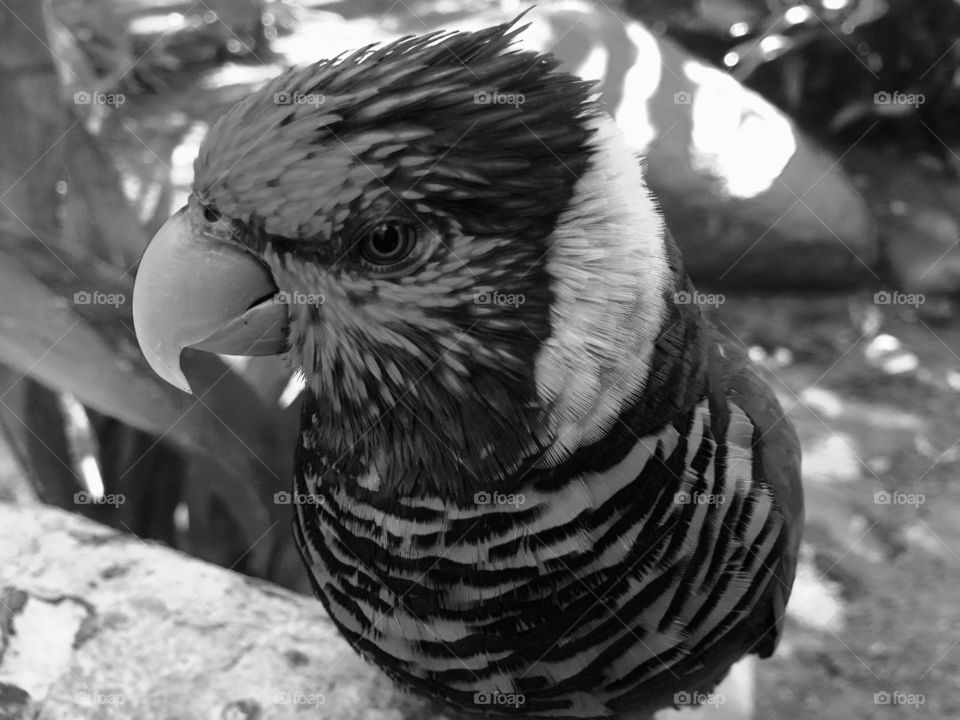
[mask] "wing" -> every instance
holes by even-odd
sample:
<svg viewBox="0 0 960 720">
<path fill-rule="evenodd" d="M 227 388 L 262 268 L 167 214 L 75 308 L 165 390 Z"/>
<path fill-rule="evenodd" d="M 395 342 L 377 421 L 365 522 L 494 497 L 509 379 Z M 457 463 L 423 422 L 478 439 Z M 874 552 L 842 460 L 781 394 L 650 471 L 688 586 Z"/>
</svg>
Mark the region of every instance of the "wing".
<svg viewBox="0 0 960 720">
<path fill-rule="evenodd" d="M 781 532 L 779 561 L 769 593 L 770 613 L 755 651 L 763 658 L 773 653 L 781 633 L 787 602 L 795 576 L 804 516 L 800 444 L 795 431 L 771 388 L 760 376 L 740 344 L 731 340 L 714 328 L 713 356 L 711 363 L 711 387 L 723 389 L 725 397 L 744 412 L 754 427 L 752 442 L 754 481 L 768 487 L 784 520 Z"/>
</svg>

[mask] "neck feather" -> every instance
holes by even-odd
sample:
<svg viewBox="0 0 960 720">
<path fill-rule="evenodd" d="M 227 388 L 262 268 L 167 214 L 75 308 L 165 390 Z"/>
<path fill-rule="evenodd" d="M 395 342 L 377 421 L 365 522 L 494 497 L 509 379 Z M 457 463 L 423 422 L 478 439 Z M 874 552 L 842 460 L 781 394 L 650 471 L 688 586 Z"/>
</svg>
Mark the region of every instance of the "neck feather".
<svg viewBox="0 0 960 720">
<path fill-rule="evenodd" d="M 642 394 L 651 366 L 655 343 L 668 311 L 665 293 L 673 284 L 661 215 L 644 181 L 642 167 L 613 121 L 607 115 L 593 118 L 595 151 L 588 171 L 580 178 L 568 209 L 561 215 L 550 241 L 547 268 L 555 295 L 551 313 L 551 335 L 543 344 L 536 362 L 537 394 L 545 411 L 548 436 L 554 438 L 549 454 L 542 460 L 547 465 L 561 462 L 579 447 L 601 440 L 619 416 Z"/>
</svg>

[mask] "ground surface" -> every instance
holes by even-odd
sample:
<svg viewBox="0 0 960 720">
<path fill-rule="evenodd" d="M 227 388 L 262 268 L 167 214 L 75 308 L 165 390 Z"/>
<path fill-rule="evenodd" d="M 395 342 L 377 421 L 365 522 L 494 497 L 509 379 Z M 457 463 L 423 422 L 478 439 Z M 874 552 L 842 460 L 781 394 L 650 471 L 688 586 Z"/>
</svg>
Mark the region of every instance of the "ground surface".
<svg viewBox="0 0 960 720">
<path fill-rule="evenodd" d="M 874 304 L 872 292 L 859 295 L 818 298 L 729 298 L 714 316 L 747 345 L 766 349 L 768 376 L 797 425 L 804 447 L 804 475 L 808 504 L 805 553 L 785 637 L 774 659 L 759 663 L 757 718 L 960 718 L 960 607 L 956 600 L 960 562 L 960 479 L 958 473 L 960 454 L 960 325 L 935 325 L 910 311 Z"/>
</svg>

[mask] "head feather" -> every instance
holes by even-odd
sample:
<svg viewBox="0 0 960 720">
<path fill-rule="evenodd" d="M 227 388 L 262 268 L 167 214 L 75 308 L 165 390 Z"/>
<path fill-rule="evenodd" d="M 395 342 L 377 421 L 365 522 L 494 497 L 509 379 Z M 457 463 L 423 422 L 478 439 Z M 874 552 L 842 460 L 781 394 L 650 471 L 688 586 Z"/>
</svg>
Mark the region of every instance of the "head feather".
<svg viewBox="0 0 960 720">
<path fill-rule="evenodd" d="M 437 32 L 365 48 L 283 74 L 233 108 L 217 122 L 202 145 L 195 166 L 195 189 L 202 199 L 233 220 L 248 222 L 258 215 L 267 233 L 290 238 L 324 238 L 337 232 L 332 212 L 345 201 L 387 186 L 404 204 L 425 198 L 437 213 L 456 214 L 465 233 L 537 238 L 549 233 L 587 162 L 588 118 L 597 112 L 591 84 L 557 70 L 558 61 L 551 56 L 510 48 L 523 28 L 515 21 L 476 32 Z"/>
</svg>

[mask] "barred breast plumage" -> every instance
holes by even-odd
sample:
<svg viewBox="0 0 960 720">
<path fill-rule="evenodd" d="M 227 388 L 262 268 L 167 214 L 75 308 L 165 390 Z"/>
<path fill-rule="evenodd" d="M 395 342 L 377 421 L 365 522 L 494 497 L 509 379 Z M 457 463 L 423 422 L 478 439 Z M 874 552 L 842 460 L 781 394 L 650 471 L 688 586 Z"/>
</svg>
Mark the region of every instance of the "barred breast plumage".
<svg viewBox="0 0 960 720">
<path fill-rule="evenodd" d="M 351 645 L 402 684 L 441 698 L 461 709 L 527 717 L 600 718 L 672 704 L 677 692 L 708 692 L 734 661 L 746 652 L 772 653 L 793 575 L 792 560 L 783 558 L 798 536 L 796 498 L 779 487 L 763 448 L 769 443 L 794 456 L 798 453 L 792 429 L 753 395 L 761 385 L 739 350 L 703 323 L 698 314 L 678 306 L 659 338 L 656 367 L 662 378 L 592 451 L 561 468 L 528 470 L 528 478 L 509 493 L 485 492 L 460 505 L 431 496 L 397 498 L 378 492 L 380 479 L 373 468 L 351 479 L 333 471 L 314 435 L 305 432 L 298 458 L 296 536 L 318 595 Z M 646 430 L 635 411 L 669 401 L 679 406 L 666 424 Z M 670 347 L 682 338 L 703 350 L 703 364 L 669 355 Z"/>
</svg>

